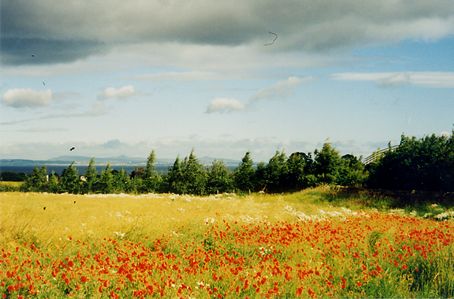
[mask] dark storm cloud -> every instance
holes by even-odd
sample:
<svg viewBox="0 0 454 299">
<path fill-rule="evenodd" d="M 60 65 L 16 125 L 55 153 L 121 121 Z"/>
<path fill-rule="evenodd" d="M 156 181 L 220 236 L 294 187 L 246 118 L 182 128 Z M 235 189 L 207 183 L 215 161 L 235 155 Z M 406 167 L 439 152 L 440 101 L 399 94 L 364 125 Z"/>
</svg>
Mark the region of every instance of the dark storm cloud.
<svg viewBox="0 0 454 299">
<path fill-rule="evenodd" d="M 158 43 L 167 42 L 182 45 L 186 43 L 231 46 L 250 44 L 263 48 L 263 44 L 269 41 L 269 31 L 276 32 L 280 37 L 272 46 L 266 47 L 266 51 L 324 51 L 372 43 L 393 42 L 405 39 L 436 39 L 454 34 L 454 7 L 451 0 L 391 0 L 373 1 L 341 0 L 337 1 L 325 0 L 284 0 L 280 1 L 266 0 L 233 1 L 229 0 L 210 1 L 202 0 L 181 1 L 171 0 L 134 0 L 130 1 L 116 0 L 107 1 L 101 0 L 84 1 L 72 0 L 63 1 L 43 0 L 36 1 L 22 0 L 2 0 L 1 7 L 2 59 L 5 63 L 18 64 L 49 63 L 71 61 L 125 44 Z M 34 48 L 44 53 L 41 59 L 31 60 L 27 55 L 32 53 Z"/>
<path fill-rule="evenodd" d="M 61 63 L 74 61 L 103 51 L 104 47 L 100 42 L 87 41 L 81 40 L 54 40 L 34 38 L 5 38 L 1 37 L 1 64 L 12 65 Z"/>
</svg>

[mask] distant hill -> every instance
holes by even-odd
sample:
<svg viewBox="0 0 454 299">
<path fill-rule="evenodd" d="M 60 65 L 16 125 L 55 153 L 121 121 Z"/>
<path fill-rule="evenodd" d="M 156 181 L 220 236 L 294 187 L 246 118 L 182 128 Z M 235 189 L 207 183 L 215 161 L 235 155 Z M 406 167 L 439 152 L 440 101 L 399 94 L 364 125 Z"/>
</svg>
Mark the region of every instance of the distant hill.
<svg viewBox="0 0 454 299">
<path fill-rule="evenodd" d="M 0 159 L 0 171 L 2 167 L 24 167 L 49 165 L 54 165 L 67 166 L 73 162 L 77 165 L 87 165 L 92 157 L 84 156 L 73 156 L 67 155 L 53 158 L 46 160 L 15 159 Z M 109 163 L 113 166 L 145 166 L 146 162 L 145 158 L 130 157 L 123 155 L 112 157 L 94 157 L 96 165 L 105 165 Z M 201 164 L 208 166 L 215 160 L 219 160 L 224 162 L 227 167 L 236 167 L 241 162 L 233 159 L 219 159 L 205 156 L 198 159 Z M 161 167 L 173 165 L 175 159 L 157 159 L 156 165 Z"/>
<path fill-rule="evenodd" d="M 144 158 L 129 157 L 124 155 L 113 157 L 99 157 L 101 158 L 93 157 L 96 164 L 101 164 L 103 165 L 109 163 L 113 165 L 145 165 L 146 161 Z M 64 156 L 61 156 L 49 159 L 48 162 L 53 163 L 64 163 L 68 164 L 69 163 L 76 162 L 76 164 L 88 164 L 92 157 L 84 156 L 77 156 L 68 155 Z"/>
</svg>

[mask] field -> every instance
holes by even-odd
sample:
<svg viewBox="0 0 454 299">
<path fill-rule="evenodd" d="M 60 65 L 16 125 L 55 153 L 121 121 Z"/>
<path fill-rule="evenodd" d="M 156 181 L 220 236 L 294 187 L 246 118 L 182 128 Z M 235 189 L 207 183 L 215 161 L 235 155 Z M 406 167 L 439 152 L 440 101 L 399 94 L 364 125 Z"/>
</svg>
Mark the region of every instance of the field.
<svg viewBox="0 0 454 299">
<path fill-rule="evenodd" d="M 329 297 L 454 297 L 453 247 L 454 225 L 452 219 L 441 221 L 426 219 L 404 211 L 388 209 L 386 201 L 375 203 L 379 210 L 365 206 L 370 199 L 347 199 L 343 201 L 328 201 L 331 189 L 323 187 L 291 194 L 279 195 L 254 194 L 243 196 L 228 194 L 200 197 L 165 194 L 129 195 L 76 195 L 8 192 L 0 193 L 0 292 L 4 298 L 55 298 L 66 296 L 81 298 L 180 297 L 184 298 Z M 432 204 L 433 211 L 444 209 Z"/>
</svg>

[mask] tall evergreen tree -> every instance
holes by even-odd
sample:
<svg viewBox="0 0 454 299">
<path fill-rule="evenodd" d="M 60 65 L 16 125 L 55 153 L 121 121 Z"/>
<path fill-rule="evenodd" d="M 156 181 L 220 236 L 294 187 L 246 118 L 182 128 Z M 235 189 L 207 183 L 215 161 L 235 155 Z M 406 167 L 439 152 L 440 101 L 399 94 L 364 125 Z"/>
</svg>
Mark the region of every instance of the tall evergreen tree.
<svg viewBox="0 0 454 299">
<path fill-rule="evenodd" d="M 153 149 L 152 151 L 149 155 L 147 161 L 144 174 L 144 181 L 146 192 L 154 192 L 159 190 L 160 188 L 161 180 L 162 180 L 160 175 L 159 174 L 156 170 L 155 165 L 156 157 L 155 152 Z"/>
<path fill-rule="evenodd" d="M 174 162 L 174 163 L 169 169 L 165 179 L 166 183 L 166 190 L 164 190 L 172 193 L 181 194 L 187 193 L 186 187 L 184 183 L 183 182 L 183 175 L 182 162 L 180 161 L 179 157 L 177 157 Z"/>
<path fill-rule="evenodd" d="M 114 176 L 109 162 L 101 173 L 99 181 L 99 189 L 101 192 L 106 194 L 115 192 L 114 191 Z"/>
<path fill-rule="evenodd" d="M 206 190 L 207 174 L 205 169 L 202 164 L 201 165 L 195 155 L 194 150 L 192 150 L 188 158 L 184 161 L 182 170 L 183 174 L 183 182 L 186 187 L 187 193 L 192 194 L 201 195 L 205 194 Z"/>
<path fill-rule="evenodd" d="M 95 191 L 94 189 L 96 185 L 96 183 L 98 179 L 98 175 L 96 167 L 94 158 L 91 158 L 88 165 L 85 175 L 85 181 L 83 184 L 83 193 L 91 193 Z"/>
<path fill-rule="evenodd" d="M 254 179 L 255 171 L 252 160 L 250 156 L 250 152 L 246 152 L 246 153 L 238 167 L 235 169 L 234 176 L 235 187 L 239 190 L 243 192 L 249 192 L 254 190 Z"/>
<path fill-rule="evenodd" d="M 266 178 L 268 191 L 273 192 L 281 192 L 289 189 L 286 181 L 288 174 L 287 158 L 284 152 L 279 152 L 277 151 L 273 157 L 269 161 L 266 168 Z"/>
<path fill-rule="evenodd" d="M 73 161 L 66 169 L 64 169 L 62 173 L 60 187 L 61 185 L 61 191 L 75 194 L 79 193 L 80 189 L 80 180 L 78 170 L 74 165 Z"/>
</svg>

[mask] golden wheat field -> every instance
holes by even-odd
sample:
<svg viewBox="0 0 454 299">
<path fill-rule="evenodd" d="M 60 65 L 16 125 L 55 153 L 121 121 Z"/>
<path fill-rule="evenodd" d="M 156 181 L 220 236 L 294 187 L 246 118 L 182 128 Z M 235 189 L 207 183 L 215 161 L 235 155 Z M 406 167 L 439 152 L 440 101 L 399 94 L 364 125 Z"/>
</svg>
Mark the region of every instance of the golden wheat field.
<svg viewBox="0 0 454 299">
<path fill-rule="evenodd" d="M 0 292 L 3 298 L 56 298 L 66 296 L 78 298 L 144 298 L 151 297 L 182 298 L 371 297 L 450 297 L 454 296 L 453 251 L 454 225 L 452 221 L 436 221 L 390 211 L 380 212 L 349 202 L 349 208 L 339 205 L 334 206 L 323 199 L 324 187 L 291 194 L 279 195 L 254 194 L 243 196 L 225 194 L 202 197 L 166 194 L 126 195 L 81 195 L 5 192 L 0 194 Z"/>
</svg>

